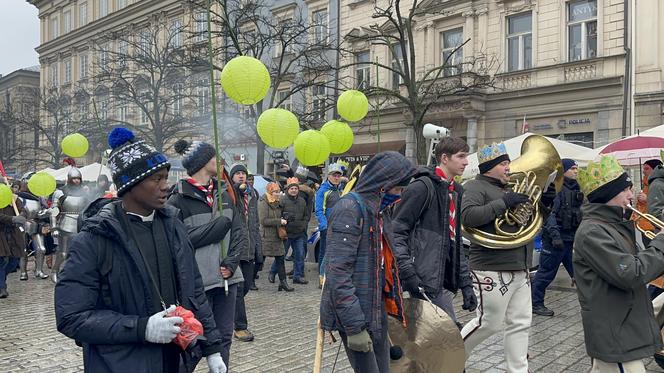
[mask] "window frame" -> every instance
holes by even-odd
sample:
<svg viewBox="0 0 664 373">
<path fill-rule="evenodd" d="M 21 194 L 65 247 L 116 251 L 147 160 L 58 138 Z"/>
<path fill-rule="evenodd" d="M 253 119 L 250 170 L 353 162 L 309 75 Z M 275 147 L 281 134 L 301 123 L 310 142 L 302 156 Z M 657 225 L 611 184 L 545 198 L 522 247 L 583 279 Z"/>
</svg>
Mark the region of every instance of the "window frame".
<svg viewBox="0 0 664 373">
<path fill-rule="evenodd" d="M 364 50 L 364 51 L 355 52 L 354 56 L 356 65 L 355 70 L 356 88 L 361 90 L 367 88 L 371 86 L 371 50 Z M 369 57 L 367 61 L 360 61 L 360 56 L 364 56 L 365 54 Z M 360 62 L 366 65 L 359 65 Z"/>
<path fill-rule="evenodd" d="M 326 43 L 329 39 L 329 13 L 328 8 L 321 8 L 316 10 L 312 11 L 311 16 L 311 21 L 313 28 L 313 39 L 314 43 Z M 320 18 L 316 16 L 324 12 L 324 17 Z M 324 23 L 320 23 L 321 20 Z"/>
<path fill-rule="evenodd" d="M 71 58 L 67 58 L 63 63 L 63 84 L 70 84 L 72 81 L 72 63 Z"/>
<path fill-rule="evenodd" d="M 88 20 L 87 3 L 83 3 L 79 5 L 79 28 L 88 24 Z"/>
<path fill-rule="evenodd" d="M 83 53 L 79 55 L 79 79 L 84 79 L 88 77 L 88 57 L 87 53 Z"/>
<path fill-rule="evenodd" d="M 450 62 L 451 66 L 443 68 L 443 77 L 449 77 L 461 74 L 463 71 L 462 62 L 463 64 L 463 47 L 452 53 L 451 52 L 458 48 L 463 43 L 464 35 L 464 30 L 463 26 L 443 30 L 439 33 L 440 41 L 440 56 L 441 60 L 439 64 L 443 65 L 446 59 L 445 53 L 451 53 Z M 460 32 L 459 45 L 449 46 L 445 46 L 446 34 L 453 33 L 456 32 Z"/>
<path fill-rule="evenodd" d="M 505 29 L 506 66 L 508 72 L 518 71 L 533 68 L 534 64 L 535 49 L 534 45 L 535 39 L 533 24 L 534 17 L 532 9 L 527 11 L 506 16 Z M 509 29 L 511 20 L 515 18 L 524 16 L 529 14 L 530 18 L 530 29 L 526 32 L 518 32 L 510 34 Z M 512 70 L 510 63 L 510 57 L 511 57 L 509 45 L 510 39 L 518 39 L 518 46 L 517 67 Z M 526 66 L 525 40 L 527 36 L 530 36 L 530 65 Z"/>
<path fill-rule="evenodd" d="M 292 111 L 292 96 L 290 93 L 290 88 L 286 88 L 284 89 L 278 89 L 277 92 L 277 99 L 279 103 L 280 101 L 279 108 L 281 108 L 290 111 Z M 285 97 L 285 101 L 281 101 L 284 99 Z"/>
<path fill-rule="evenodd" d="M 209 80 L 208 78 L 200 78 L 197 83 L 197 112 L 199 116 L 203 116 L 211 112 L 210 104 L 211 96 Z"/>
<path fill-rule="evenodd" d="M 108 15 L 109 13 L 109 0 L 99 0 L 99 18 L 102 18 Z"/>
<path fill-rule="evenodd" d="M 325 109 L 325 103 L 327 99 L 328 95 L 328 90 L 326 85 L 323 81 L 323 83 L 315 84 L 311 87 L 312 105 L 311 107 L 314 120 L 322 121 L 326 119 L 327 111 L 323 109 Z"/>
<path fill-rule="evenodd" d="M 51 84 L 54 86 L 58 86 L 59 84 L 59 70 L 58 66 L 59 62 L 55 61 L 49 66 L 50 70 L 50 74 L 49 75 Z"/>
<path fill-rule="evenodd" d="M 599 30 L 600 24 L 600 8 L 598 4 L 598 0 L 591 0 L 585 1 L 586 3 L 594 1 L 595 7 L 595 15 L 589 18 L 575 21 L 571 21 L 571 8 L 573 4 L 581 2 L 583 0 L 573 0 L 566 2 L 564 13 L 565 11 L 566 56 L 566 61 L 571 62 L 580 61 L 597 57 L 600 49 L 600 34 Z M 571 28 L 575 26 L 580 26 L 581 30 L 581 54 L 580 58 L 573 58 L 571 44 Z M 588 56 L 588 30 L 587 25 L 595 22 L 595 56 Z"/>
<path fill-rule="evenodd" d="M 53 40 L 59 37 L 60 33 L 59 20 L 57 15 L 50 18 L 50 26 L 51 40 Z"/>
<path fill-rule="evenodd" d="M 171 42 L 173 48 L 178 49 L 183 46 L 183 23 L 181 19 L 176 18 L 170 21 L 169 29 L 171 34 L 170 38 Z"/>
<path fill-rule="evenodd" d="M 196 11 L 194 14 L 194 18 L 195 26 L 194 24 L 195 36 L 195 42 L 200 42 L 207 41 L 208 36 L 208 32 L 207 13 L 204 11 Z"/>
<path fill-rule="evenodd" d="M 72 31 L 73 27 L 71 11 L 67 10 L 63 12 L 63 34 L 66 34 Z"/>
</svg>

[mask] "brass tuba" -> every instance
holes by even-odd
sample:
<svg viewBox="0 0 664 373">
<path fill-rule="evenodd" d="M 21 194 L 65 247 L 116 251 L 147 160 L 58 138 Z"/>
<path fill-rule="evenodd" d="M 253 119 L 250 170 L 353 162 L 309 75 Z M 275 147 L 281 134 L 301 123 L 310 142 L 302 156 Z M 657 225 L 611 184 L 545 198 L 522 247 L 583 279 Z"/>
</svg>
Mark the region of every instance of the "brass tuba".
<svg viewBox="0 0 664 373">
<path fill-rule="evenodd" d="M 544 220 L 539 203 L 543 192 L 547 189 L 550 183 L 554 181 L 557 191 L 561 190 L 563 179 L 563 171 L 561 159 L 555 148 L 544 136 L 536 135 L 531 135 L 524 140 L 521 149 L 521 156 L 510 164 L 510 186 L 513 192 L 529 195 L 529 202 L 521 204 L 509 210 L 502 216 L 494 221 L 495 233 L 486 232 L 479 229 L 462 227 L 465 236 L 474 243 L 481 246 L 494 249 L 509 249 L 523 246 L 534 239 L 539 232 Z"/>
</svg>

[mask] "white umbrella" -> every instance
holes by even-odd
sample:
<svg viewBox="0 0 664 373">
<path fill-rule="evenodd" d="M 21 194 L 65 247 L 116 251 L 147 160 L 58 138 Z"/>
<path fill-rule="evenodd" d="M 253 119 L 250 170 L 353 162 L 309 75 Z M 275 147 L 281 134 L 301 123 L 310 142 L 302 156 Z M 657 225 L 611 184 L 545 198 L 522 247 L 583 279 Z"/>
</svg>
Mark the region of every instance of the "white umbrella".
<svg viewBox="0 0 664 373">
<path fill-rule="evenodd" d="M 586 163 L 594 158 L 586 158 L 584 154 L 590 150 L 594 150 L 582 146 L 570 143 L 565 141 L 547 137 L 547 138 L 557 150 L 561 158 L 570 158 L 575 160 L 581 164 Z M 521 145 L 526 138 L 536 134 L 532 133 L 526 133 L 503 142 L 511 160 L 517 159 L 521 154 Z M 468 156 L 469 162 L 462 177 L 464 179 L 472 178 L 479 173 L 477 153 L 473 153 Z"/>
<path fill-rule="evenodd" d="M 98 177 L 102 174 L 106 175 L 110 181 L 111 179 L 111 173 L 108 167 L 104 166 L 97 162 L 96 162 L 89 165 L 85 166 L 80 169 L 81 173 L 82 173 L 83 181 L 89 181 L 96 182 Z"/>
</svg>

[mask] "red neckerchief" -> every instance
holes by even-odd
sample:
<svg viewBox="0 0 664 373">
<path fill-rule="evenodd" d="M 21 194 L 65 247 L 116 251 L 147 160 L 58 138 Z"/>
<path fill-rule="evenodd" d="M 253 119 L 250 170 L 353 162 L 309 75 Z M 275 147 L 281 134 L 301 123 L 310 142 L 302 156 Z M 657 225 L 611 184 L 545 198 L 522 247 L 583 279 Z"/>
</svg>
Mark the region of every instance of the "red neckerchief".
<svg viewBox="0 0 664 373">
<path fill-rule="evenodd" d="M 444 181 L 449 183 L 449 188 L 448 186 L 450 203 L 449 208 L 449 230 L 451 239 L 455 241 L 456 233 L 456 212 L 455 205 L 453 197 L 454 187 L 454 181 L 448 179 L 443 171 L 440 167 L 436 167 L 435 171 L 436 175 L 440 177 Z"/>
<path fill-rule="evenodd" d="M 206 202 L 211 208 L 213 205 L 214 199 L 213 195 L 214 183 L 210 182 L 208 187 L 207 188 L 203 186 L 194 179 L 190 177 L 186 179 L 187 182 L 192 185 L 205 194 L 206 198 Z"/>
</svg>

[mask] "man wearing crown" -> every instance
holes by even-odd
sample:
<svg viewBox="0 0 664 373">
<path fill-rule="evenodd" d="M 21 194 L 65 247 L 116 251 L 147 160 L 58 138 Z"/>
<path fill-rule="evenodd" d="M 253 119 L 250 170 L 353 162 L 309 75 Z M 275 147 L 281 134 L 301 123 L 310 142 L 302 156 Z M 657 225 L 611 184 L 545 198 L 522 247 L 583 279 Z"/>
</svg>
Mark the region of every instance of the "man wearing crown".
<svg viewBox="0 0 664 373">
<path fill-rule="evenodd" d="M 642 359 L 649 357 L 663 348 L 660 329 L 655 319 L 646 284 L 664 273 L 664 236 L 658 234 L 647 247 L 640 247 L 635 237 L 635 222 L 624 218 L 625 212 L 633 199 L 632 182 L 613 156 L 603 156 L 598 163 L 591 162 L 586 169 L 579 171 L 578 181 L 589 202 L 582 207 L 582 221 L 575 236 L 573 260 L 587 353 L 592 359 L 592 372 L 646 372 Z"/>
<path fill-rule="evenodd" d="M 461 332 L 464 342 L 467 356 L 478 345 L 496 333 L 503 332 L 506 368 L 511 373 L 528 372 L 527 354 L 529 331 L 532 317 L 531 308 L 531 293 L 528 276 L 532 253 L 532 243 L 517 248 L 496 250 L 482 246 L 471 239 L 469 263 L 473 280 L 473 287 L 479 304 L 476 317 L 465 325 Z M 508 186 L 510 159 L 503 143 L 493 144 L 480 149 L 478 153 L 480 175 L 464 184 L 464 197 L 461 208 L 461 219 L 463 227 L 478 229 L 488 233 L 495 233 L 494 221 L 503 216 L 507 210 L 529 201 L 528 195 L 512 192 Z"/>
</svg>

